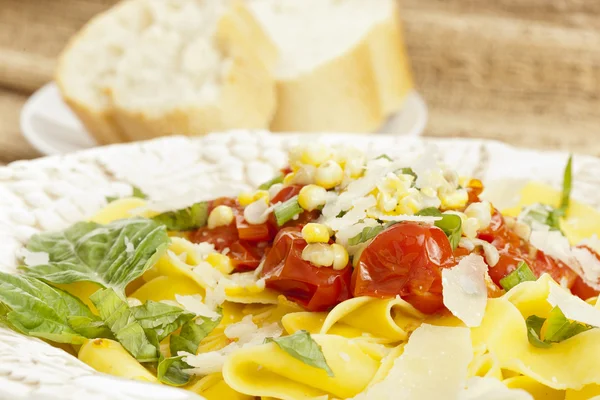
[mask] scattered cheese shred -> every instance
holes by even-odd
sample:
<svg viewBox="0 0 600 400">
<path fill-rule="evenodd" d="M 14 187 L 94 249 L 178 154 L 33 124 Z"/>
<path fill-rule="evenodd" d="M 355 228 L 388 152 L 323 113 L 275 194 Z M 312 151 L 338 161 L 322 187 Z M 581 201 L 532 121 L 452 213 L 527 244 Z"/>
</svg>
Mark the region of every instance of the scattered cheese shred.
<svg viewBox="0 0 600 400">
<path fill-rule="evenodd" d="M 469 327 L 476 327 L 480 325 L 484 314 L 487 301 L 487 290 L 485 280 L 485 275 L 487 271 L 487 266 L 481 256 L 473 254 L 465 257 L 455 266 L 449 269 L 443 269 L 442 274 L 443 298 L 443 303 L 452 313 Z"/>
<path fill-rule="evenodd" d="M 48 264 L 49 262 L 49 254 L 45 252 L 32 252 L 24 248 L 21 251 L 21 256 L 23 257 L 25 265 L 32 267 L 34 266 Z"/>
</svg>

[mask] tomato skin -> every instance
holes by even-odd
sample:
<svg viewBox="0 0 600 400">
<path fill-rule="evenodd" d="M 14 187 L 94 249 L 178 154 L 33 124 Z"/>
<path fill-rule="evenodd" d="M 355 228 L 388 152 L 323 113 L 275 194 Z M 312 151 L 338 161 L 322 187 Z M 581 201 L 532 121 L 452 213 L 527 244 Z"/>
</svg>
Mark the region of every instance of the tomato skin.
<svg viewBox="0 0 600 400">
<path fill-rule="evenodd" d="M 365 249 L 361 254 L 358 265 L 354 270 L 353 279 L 353 293 L 356 297 L 365 295 L 383 298 L 399 295 L 405 300 L 424 313 L 433 313 L 443 309 L 441 273 L 442 269 L 452 267 L 455 263 L 451 247 L 447 237 L 441 229 L 431 226 L 422 225 L 415 223 L 399 223 L 380 233 Z"/>
<path fill-rule="evenodd" d="M 302 237 L 300 227 L 289 227 L 281 230 L 277 235 L 271 248 L 266 257 L 261 275 L 265 278 L 266 286 L 282 293 L 290 299 L 298 303 L 310 311 L 326 311 L 341 302 L 351 297 L 350 284 L 352 269 L 350 264 L 340 271 L 329 267 L 316 267 L 301 258 L 302 251 L 307 244 Z"/>
<path fill-rule="evenodd" d="M 271 204 L 275 204 L 279 202 L 284 202 L 299 194 L 299 193 L 303 186 L 297 185 L 284 186 L 271 200 Z"/>
<path fill-rule="evenodd" d="M 268 223 L 258 224 L 250 224 L 244 219 L 243 215 L 238 214 L 235 218 L 236 227 L 239 238 L 242 240 L 253 242 L 270 241 L 274 236 L 276 231 Z"/>
</svg>

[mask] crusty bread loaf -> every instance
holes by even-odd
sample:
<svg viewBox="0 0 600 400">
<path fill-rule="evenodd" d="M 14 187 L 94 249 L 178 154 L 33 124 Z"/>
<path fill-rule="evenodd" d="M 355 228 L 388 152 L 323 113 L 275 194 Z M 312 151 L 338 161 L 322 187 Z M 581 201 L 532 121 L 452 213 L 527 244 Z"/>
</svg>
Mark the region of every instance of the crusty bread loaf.
<svg viewBox="0 0 600 400">
<path fill-rule="evenodd" d="M 249 7 L 278 47 L 280 58 L 276 71 L 278 108 L 270 129 L 277 131 L 328 131 L 367 132 L 377 130 L 388 116 L 400 109 L 407 93 L 412 87 L 412 78 L 404 48 L 400 18 L 396 0 L 248 0 Z"/>
<path fill-rule="evenodd" d="M 60 57 L 56 76 L 56 80 L 66 101 L 100 143 L 109 143 L 143 139 L 170 134 L 201 134 L 212 131 L 233 128 L 267 128 L 275 111 L 275 86 L 272 71 L 277 55 L 274 45 L 243 3 L 233 1 L 211 0 L 126 0 L 90 21 L 71 41 Z"/>
</svg>

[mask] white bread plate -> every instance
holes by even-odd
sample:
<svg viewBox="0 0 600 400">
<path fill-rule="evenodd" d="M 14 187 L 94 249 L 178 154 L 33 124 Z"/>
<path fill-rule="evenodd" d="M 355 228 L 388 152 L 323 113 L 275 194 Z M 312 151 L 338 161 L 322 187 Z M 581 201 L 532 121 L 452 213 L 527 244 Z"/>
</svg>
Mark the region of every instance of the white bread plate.
<svg viewBox="0 0 600 400">
<path fill-rule="evenodd" d="M 21 161 L 0 168 L 0 271 L 17 273 L 18 253 L 30 236 L 36 232 L 62 229 L 93 214 L 106 203 L 105 196 L 126 195 L 131 192 L 131 185 L 139 186 L 152 200 L 167 207 L 176 208 L 199 200 L 232 194 L 256 185 L 271 177 L 286 162 L 285 152 L 288 147 L 309 137 L 328 144 L 351 143 L 373 155 L 384 153 L 399 157 L 434 150 L 443 162 L 454 168 L 462 175 L 480 178 L 488 187 L 503 188 L 498 184 L 510 182 L 512 190 L 498 193 L 498 201 L 510 202 L 510 195 L 516 193 L 519 184 L 534 180 L 560 187 L 566 153 L 519 149 L 494 141 L 458 139 L 428 139 L 400 136 L 348 134 L 323 134 L 310 136 L 295 134 L 272 134 L 262 131 L 234 131 L 214 134 L 199 138 L 169 137 L 143 142 L 97 148 L 66 155 L 57 155 L 32 161 Z M 102 400 L 109 399 L 180 400 L 201 398 L 191 393 L 167 387 L 124 380 L 95 372 L 74 357 L 37 339 L 25 337 L 0 327 L 0 399 L 70 399 Z M 573 197 L 600 208 L 600 159 L 590 156 L 576 155 L 574 165 L 574 184 Z"/>
<path fill-rule="evenodd" d="M 91 134 L 87 131 L 78 118 L 65 103 L 55 83 L 51 82 L 42 87 L 31 96 L 25 104 L 20 115 L 20 127 L 24 136 L 32 146 L 42 154 L 47 155 L 62 154 L 94 147 L 98 144 Z M 428 119 L 428 112 L 426 104 L 420 94 L 413 90 L 407 95 L 402 110 L 388 119 L 384 126 L 379 129 L 378 133 L 383 134 L 410 136 L 418 136 L 423 133 Z"/>
</svg>

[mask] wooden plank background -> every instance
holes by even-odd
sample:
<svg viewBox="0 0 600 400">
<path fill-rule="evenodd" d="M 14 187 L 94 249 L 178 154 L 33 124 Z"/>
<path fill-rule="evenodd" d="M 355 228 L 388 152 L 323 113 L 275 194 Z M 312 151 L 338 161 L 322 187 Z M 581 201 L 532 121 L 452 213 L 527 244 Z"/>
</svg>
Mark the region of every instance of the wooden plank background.
<svg viewBox="0 0 600 400">
<path fill-rule="evenodd" d="M 407 41 L 418 87 L 428 103 L 430 110 L 430 120 L 426 132 L 428 136 L 445 137 L 452 136 L 494 138 L 516 145 L 543 148 L 561 148 L 600 156 L 600 2 L 595 0 L 401 0 Z M 19 111 L 27 96 L 51 79 L 56 57 L 70 36 L 92 16 L 114 4 L 116 0 L 0 0 L 0 163 L 39 156 L 20 135 L 18 120 Z"/>
</svg>

